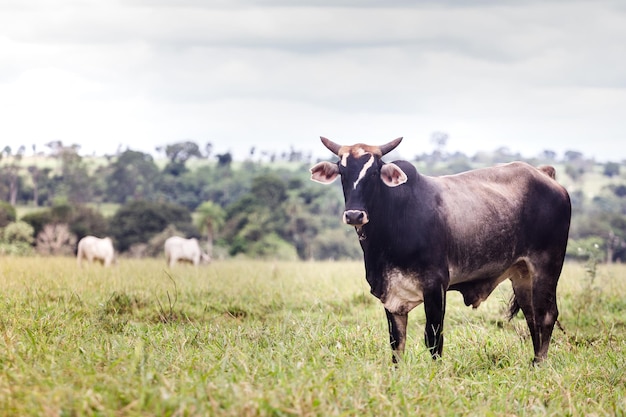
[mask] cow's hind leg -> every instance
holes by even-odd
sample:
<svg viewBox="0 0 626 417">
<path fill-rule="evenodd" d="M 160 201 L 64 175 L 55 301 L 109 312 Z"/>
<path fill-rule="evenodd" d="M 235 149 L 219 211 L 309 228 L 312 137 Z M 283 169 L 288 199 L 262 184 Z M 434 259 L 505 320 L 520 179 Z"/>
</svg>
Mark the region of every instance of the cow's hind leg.
<svg viewBox="0 0 626 417">
<path fill-rule="evenodd" d="M 520 262 L 510 271 L 513 273 L 511 278 L 514 295 L 511 305 L 510 316 L 512 317 L 521 309 L 525 317 L 532 339 L 534 351 L 534 363 L 539 362 L 546 358 L 554 326 L 558 317 L 556 294 L 557 284 L 561 269 L 563 263 L 542 264 L 538 263 L 531 265 L 525 262 Z"/>
<path fill-rule="evenodd" d="M 393 355 L 392 357 L 393 363 L 397 363 L 401 357 L 405 349 L 407 325 L 408 319 L 408 314 L 394 314 L 385 308 L 389 329 L 390 343 Z"/>
</svg>

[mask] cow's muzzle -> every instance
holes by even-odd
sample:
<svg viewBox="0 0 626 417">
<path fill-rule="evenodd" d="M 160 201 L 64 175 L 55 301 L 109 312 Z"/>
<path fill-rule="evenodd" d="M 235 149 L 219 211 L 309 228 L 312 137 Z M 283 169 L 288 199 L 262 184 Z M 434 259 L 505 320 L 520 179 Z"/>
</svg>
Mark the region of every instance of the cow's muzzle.
<svg viewBox="0 0 626 417">
<path fill-rule="evenodd" d="M 367 212 L 360 210 L 345 210 L 343 216 L 343 220 L 346 224 L 354 226 L 360 226 L 364 225 L 369 222 Z"/>
</svg>

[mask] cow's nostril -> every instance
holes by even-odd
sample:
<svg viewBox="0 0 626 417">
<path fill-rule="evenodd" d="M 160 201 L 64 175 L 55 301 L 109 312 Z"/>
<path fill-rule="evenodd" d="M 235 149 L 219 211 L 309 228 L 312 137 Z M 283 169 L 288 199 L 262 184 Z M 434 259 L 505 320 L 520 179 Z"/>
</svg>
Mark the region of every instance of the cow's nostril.
<svg viewBox="0 0 626 417">
<path fill-rule="evenodd" d="M 349 225 L 363 225 L 368 222 L 367 215 L 364 211 L 360 210 L 348 210 L 344 212 L 344 222 Z"/>
</svg>

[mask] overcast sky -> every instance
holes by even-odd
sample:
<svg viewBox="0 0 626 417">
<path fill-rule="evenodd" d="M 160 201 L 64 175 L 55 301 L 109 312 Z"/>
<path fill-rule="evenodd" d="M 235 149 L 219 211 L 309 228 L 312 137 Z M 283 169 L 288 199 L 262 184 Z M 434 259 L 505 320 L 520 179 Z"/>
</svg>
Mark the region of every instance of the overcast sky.
<svg viewBox="0 0 626 417">
<path fill-rule="evenodd" d="M 308 0 L 0 0 L 0 145 L 20 146 L 42 145 L 54 140 L 81 145 L 81 154 L 112 153 L 120 147 L 152 153 L 156 147 L 190 139 L 202 146 L 210 141 L 216 153 L 231 151 L 236 158 L 245 157 L 252 146 L 279 153 L 293 148 L 327 155 L 318 138 L 321 134 L 345 145 L 360 142 L 378 145 L 403 135 L 404 140 L 397 151 L 404 157 L 433 151 L 432 132 L 448 133 L 447 151 L 461 151 L 470 155 L 503 147 L 529 158 L 549 149 L 561 156 L 570 149 L 600 160 L 626 160 L 626 1 L 565 1 L 553 0 L 530 1 L 452 0 L 442 1 Z"/>
</svg>

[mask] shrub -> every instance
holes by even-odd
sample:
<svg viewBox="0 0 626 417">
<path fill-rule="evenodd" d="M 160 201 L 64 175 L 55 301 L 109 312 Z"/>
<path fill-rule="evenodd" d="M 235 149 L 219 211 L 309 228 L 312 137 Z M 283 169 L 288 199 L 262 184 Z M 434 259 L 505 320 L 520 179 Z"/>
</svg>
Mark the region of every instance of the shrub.
<svg viewBox="0 0 626 417">
<path fill-rule="evenodd" d="M 16 221 L 16 211 L 14 207 L 9 203 L 4 201 L 0 201 L 0 228 L 7 226 L 10 223 Z"/>
<path fill-rule="evenodd" d="M 185 235 L 189 237 L 199 237 L 199 232 L 192 222 L 191 214 L 187 208 L 176 204 L 168 203 L 159 203 L 144 201 L 134 201 L 120 207 L 110 221 L 110 233 L 118 243 L 119 252 L 129 251 L 130 247 L 136 244 L 145 244 L 153 237 L 164 230 L 168 225 L 172 224 Z"/>
<path fill-rule="evenodd" d="M 71 233 L 67 224 L 49 224 L 44 226 L 43 230 L 37 235 L 37 252 L 46 255 L 73 255 L 75 250 L 76 242 L 76 236 Z"/>
<path fill-rule="evenodd" d="M 298 255 L 295 247 L 278 236 L 276 233 L 273 232 L 263 236 L 260 240 L 251 243 L 246 254 L 252 257 L 264 259 L 281 260 L 287 260 L 294 261 L 298 259 Z"/>
<path fill-rule="evenodd" d="M 358 259 L 362 258 L 362 251 L 359 245 L 357 236 L 352 228 L 342 227 L 331 230 L 325 230 L 314 238 L 310 245 L 310 257 L 313 259 L 323 260 L 328 259 L 338 260 L 345 259 Z"/>
<path fill-rule="evenodd" d="M 21 220 L 27 223 L 33 227 L 34 231 L 34 236 L 36 236 L 43 231 L 45 225 L 53 223 L 52 212 L 48 209 L 42 209 L 44 210 L 35 211 L 27 214 L 21 217 Z"/>
<path fill-rule="evenodd" d="M 31 225 L 27 223 L 22 221 L 18 221 L 9 224 L 4 228 L 2 236 L 3 241 L 8 244 L 23 243 L 31 246 L 34 242 L 34 229 Z"/>
</svg>

